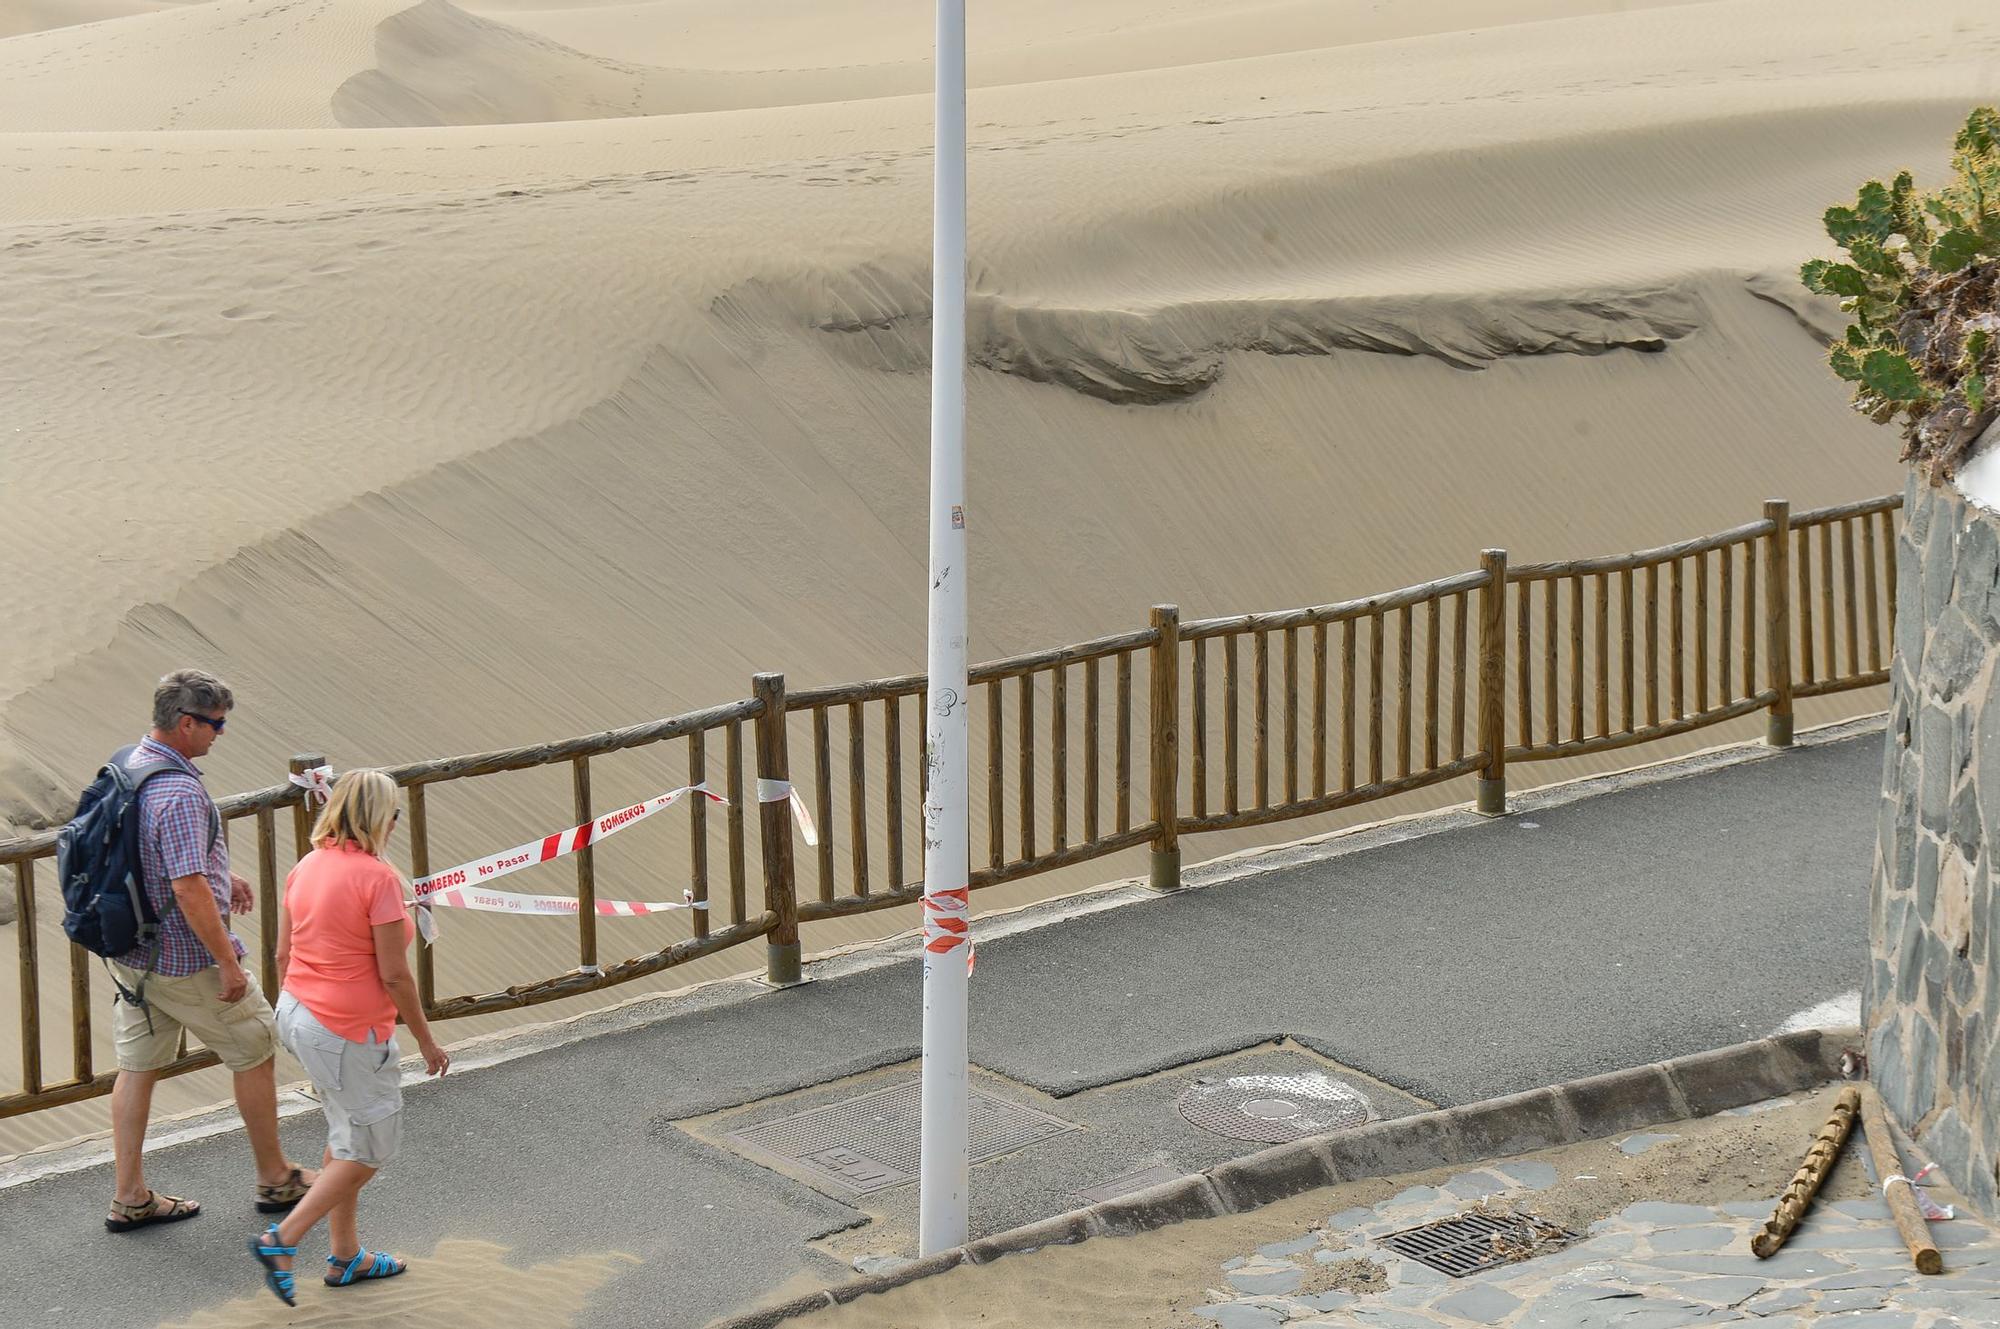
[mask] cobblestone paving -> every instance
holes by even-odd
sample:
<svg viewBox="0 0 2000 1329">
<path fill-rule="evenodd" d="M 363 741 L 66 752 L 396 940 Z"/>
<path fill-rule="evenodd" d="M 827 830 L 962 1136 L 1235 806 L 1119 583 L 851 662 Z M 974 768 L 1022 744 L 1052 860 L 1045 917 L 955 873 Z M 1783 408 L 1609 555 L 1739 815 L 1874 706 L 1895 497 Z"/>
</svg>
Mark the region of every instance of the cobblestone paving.
<svg viewBox="0 0 2000 1329">
<path fill-rule="evenodd" d="M 1706 1206 L 1644 1201 L 1592 1226 L 1584 1240 L 1556 1252 L 1463 1278 L 1453 1278 L 1377 1245 L 1379 1236 L 1461 1212 L 1485 1195 L 1531 1209 L 1532 1195 L 1559 1180 L 1549 1164 L 1519 1161 L 1462 1174 L 1439 1188 L 1412 1187 L 1378 1206 L 1337 1213 L 1312 1231 L 1224 1262 L 1207 1304 L 1192 1313 L 1224 1329 L 1272 1329 L 1280 1325 L 1366 1326 L 1370 1329 L 1464 1329 L 1467 1325 L 1555 1329 L 1663 1329 L 1731 1323 L 1786 1329 L 1986 1329 L 2000 1326 L 2000 1234 L 1973 1218 L 1932 1225 L 1947 1266 L 1942 1276 L 1917 1275 L 1882 1204 L 1871 1199 L 1818 1205 L 1784 1249 L 1770 1260 L 1755 1259 L 1748 1240 L 1772 1207 L 1765 1201 Z"/>
</svg>

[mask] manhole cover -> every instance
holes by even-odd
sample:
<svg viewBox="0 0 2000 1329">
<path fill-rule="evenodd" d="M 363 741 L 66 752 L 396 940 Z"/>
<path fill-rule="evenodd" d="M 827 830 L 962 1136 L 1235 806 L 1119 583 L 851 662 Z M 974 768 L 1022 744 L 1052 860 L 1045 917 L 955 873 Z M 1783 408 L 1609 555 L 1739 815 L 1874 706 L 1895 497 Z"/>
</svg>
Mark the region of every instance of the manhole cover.
<svg viewBox="0 0 2000 1329">
<path fill-rule="evenodd" d="M 1180 1095 L 1177 1105 L 1182 1116 L 1192 1124 L 1225 1137 L 1265 1143 L 1284 1143 L 1331 1131 L 1365 1125 L 1373 1115 L 1367 1100 L 1359 1092 L 1319 1071 L 1294 1074 L 1245 1075 L 1213 1080 L 1198 1080 Z"/>
<path fill-rule="evenodd" d="M 785 1161 L 822 1180 L 861 1195 L 913 1181 L 920 1167 L 921 1082 L 914 1080 L 730 1133 L 725 1138 L 742 1152 Z M 970 1162 L 979 1163 L 1078 1127 L 1053 1115 L 993 1097 L 974 1087 L 969 1094 Z"/>
<path fill-rule="evenodd" d="M 1460 1277 L 1555 1250 L 1578 1239 L 1575 1233 L 1530 1215 L 1471 1212 L 1379 1237 L 1378 1243 L 1450 1276 Z"/>
</svg>

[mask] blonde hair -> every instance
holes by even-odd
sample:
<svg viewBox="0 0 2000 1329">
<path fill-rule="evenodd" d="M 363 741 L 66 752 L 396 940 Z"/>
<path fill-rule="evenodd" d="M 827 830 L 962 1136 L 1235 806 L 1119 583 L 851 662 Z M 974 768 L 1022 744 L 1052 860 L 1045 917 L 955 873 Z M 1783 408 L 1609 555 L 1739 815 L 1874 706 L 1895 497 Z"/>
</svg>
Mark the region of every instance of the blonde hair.
<svg viewBox="0 0 2000 1329">
<path fill-rule="evenodd" d="M 385 848 L 399 810 L 399 792 L 393 780 L 380 770 L 356 769 L 339 776 L 333 785 L 331 794 L 311 832 L 311 840 L 317 846 L 326 847 L 342 841 L 351 842 L 373 855 L 380 856 Z"/>
</svg>

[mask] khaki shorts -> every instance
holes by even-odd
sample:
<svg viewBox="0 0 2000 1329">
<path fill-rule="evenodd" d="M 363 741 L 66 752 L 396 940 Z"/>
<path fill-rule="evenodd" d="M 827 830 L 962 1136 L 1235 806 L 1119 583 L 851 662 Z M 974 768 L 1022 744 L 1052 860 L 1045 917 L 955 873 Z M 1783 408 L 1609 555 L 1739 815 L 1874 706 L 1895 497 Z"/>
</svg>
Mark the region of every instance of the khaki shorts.
<svg viewBox="0 0 2000 1329">
<path fill-rule="evenodd" d="M 128 989 L 137 990 L 143 980 L 146 1010 L 121 1000 L 114 1005 L 114 1041 L 118 1068 L 133 1071 L 160 1070 L 175 1060 L 182 1029 L 218 1055 L 224 1065 L 235 1072 L 251 1070 L 274 1058 L 278 1046 L 273 1011 L 254 980 L 240 1000 L 225 1004 L 220 1000 L 220 971 L 214 965 L 186 977 L 146 975 L 114 963 L 113 972 Z"/>
<path fill-rule="evenodd" d="M 332 1157 L 379 1169 L 392 1160 L 400 1149 L 402 1133 L 402 1101 L 400 1053 L 394 1037 L 382 1043 L 371 1030 L 366 1042 L 354 1042 L 327 1028 L 290 992 L 282 992 L 275 1013 L 281 1039 L 310 1075 L 328 1123 L 328 1151 Z"/>
</svg>

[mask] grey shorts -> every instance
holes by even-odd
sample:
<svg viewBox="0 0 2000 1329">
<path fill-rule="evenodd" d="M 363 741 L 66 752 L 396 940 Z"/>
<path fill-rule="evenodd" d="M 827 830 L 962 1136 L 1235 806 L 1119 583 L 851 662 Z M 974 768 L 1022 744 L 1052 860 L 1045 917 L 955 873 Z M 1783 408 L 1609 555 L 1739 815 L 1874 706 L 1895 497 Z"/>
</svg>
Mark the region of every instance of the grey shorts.
<svg viewBox="0 0 2000 1329">
<path fill-rule="evenodd" d="M 283 992 L 275 1009 L 278 1037 L 307 1070 L 320 1097 L 329 1128 L 328 1147 L 333 1158 L 379 1168 L 392 1160 L 400 1148 L 402 1129 L 399 1049 L 393 1037 L 384 1044 L 371 1032 L 366 1043 L 355 1042 L 328 1029 L 289 992 Z"/>
</svg>

